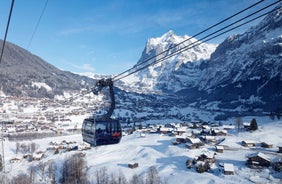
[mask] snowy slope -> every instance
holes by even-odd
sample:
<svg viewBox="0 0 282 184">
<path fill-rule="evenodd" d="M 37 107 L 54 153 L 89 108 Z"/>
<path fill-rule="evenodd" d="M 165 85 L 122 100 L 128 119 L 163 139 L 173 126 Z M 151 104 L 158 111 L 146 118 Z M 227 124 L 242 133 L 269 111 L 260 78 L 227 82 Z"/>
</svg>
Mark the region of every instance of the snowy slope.
<svg viewBox="0 0 282 184">
<path fill-rule="evenodd" d="M 196 172 L 194 168 L 187 169 L 185 163 L 187 159 L 191 159 L 203 153 L 213 154 L 215 150 L 213 146 L 207 145 L 200 149 L 190 150 L 186 148 L 184 144 L 176 145 L 171 144 L 177 138 L 166 135 L 156 134 L 147 134 L 141 137 L 141 134 L 137 132 L 131 135 L 124 136 L 120 143 L 115 145 L 102 146 L 83 151 L 86 155 L 85 159 L 87 163 L 87 176 L 91 183 L 96 183 L 96 172 L 105 168 L 109 175 L 118 176 L 121 172 L 125 176 L 128 182 L 135 175 L 145 177 L 150 167 L 154 166 L 157 170 L 159 177 L 168 183 L 215 183 L 219 184 L 234 183 L 252 183 L 249 179 L 255 179 L 259 182 L 266 183 L 281 183 L 282 177 L 281 173 L 275 172 L 270 168 L 256 170 L 245 167 L 246 156 L 257 151 L 264 151 L 260 148 L 248 148 L 242 147 L 239 143 L 243 140 L 252 140 L 258 142 L 267 142 L 275 144 L 273 148 L 264 150 L 265 154 L 272 160 L 282 155 L 275 153 L 277 146 L 282 144 L 282 138 L 280 133 L 282 130 L 282 121 L 271 121 L 267 118 L 257 118 L 259 125 L 259 130 L 252 133 L 243 131 L 238 134 L 231 130 L 226 137 L 222 145 L 228 145 L 230 149 L 216 155 L 216 162 L 212 167 L 211 172 L 207 172 L 200 174 Z M 23 159 L 18 163 L 10 163 L 7 161 L 15 157 L 21 158 L 22 154 L 15 154 L 15 150 L 16 142 L 5 142 L 6 168 L 8 179 L 21 173 L 27 173 L 30 166 L 35 166 L 41 163 L 50 163 L 54 161 L 57 169 L 56 177 L 62 176 L 58 169 L 62 167 L 62 163 L 64 159 L 80 151 L 62 152 L 59 154 L 49 155 L 40 161 L 35 161 L 29 162 Z M 66 140 L 69 142 L 76 142 L 80 145 L 82 141 L 81 135 L 70 135 L 64 136 L 27 141 L 19 142 L 29 144 L 32 142 L 38 145 L 36 151 L 43 151 L 50 147 L 50 141 L 58 143 Z M 235 175 L 224 175 L 220 164 L 229 163 L 234 164 Z M 139 163 L 138 167 L 134 169 L 127 168 L 129 163 Z M 36 174 L 38 180 L 42 179 L 40 168 Z M 245 117 L 244 120 L 249 121 L 252 117 Z M 233 119 L 225 123 L 229 123 L 236 121 Z M 48 180 L 43 180 L 46 184 Z"/>
<path fill-rule="evenodd" d="M 258 25 L 251 28 L 243 34 L 239 35 L 233 35 L 229 37 L 221 44 L 218 47 L 212 55 L 210 62 L 210 66 L 205 72 L 199 85 L 200 89 L 206 89 L 215 87 L 223 83 L 234 83 L 239 81 L 254 80 L 258 80 L 262 79 L 266 82 L 276 77 L 281 80 L 282 78 L 282 26 L 282 9 L 274 12 L 265 17 Z"/>
<path fill-rule="evenodd" d="M 224 42 L 220 44 L 212 55 L 197 87 L 199 90 L 206 91 L 210 94 L 211 98 L 210 100 L 222 100 L 223 95 L 225 97 L 225 101 L 234 102 L 248 106 L 250 110 L 255 108 L 254 107 L 272 111 L 273 110 L 282 105 L 278 102 L 282 100 L 282 63 L 282 8 L 266 16 L 258 25 L 251 28 L 243 34 L 230 36 Z M 243 102 L 250 101 L 247 103 Z"/>
</svg>

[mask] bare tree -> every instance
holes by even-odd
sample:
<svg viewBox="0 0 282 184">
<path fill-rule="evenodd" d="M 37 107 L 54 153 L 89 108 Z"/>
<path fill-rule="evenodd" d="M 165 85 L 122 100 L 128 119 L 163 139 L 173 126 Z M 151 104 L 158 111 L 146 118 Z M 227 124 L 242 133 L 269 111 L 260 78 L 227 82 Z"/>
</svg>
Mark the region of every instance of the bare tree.
<svg viewBox="0 0 282 184">
<path fill-rule="evenodd" d="M 131 177 L 133 178 L 130 180 L 130 184 L 143 184 L 144 182 L 143 183 L 143 178 L 142 177 L 135 174 Z"/>
<path fill-rule="evenodd" d="M 161 183 L 160 176 L 159 178 L 157 170 L 155 166 L 151 166 L 153 167 L 150 167 L 148 171 L 146 180 L 146 184 L 159 184 Z"/>
<path fill-rule="evenodd" d="M 61 183 L 74 184 L 81 183 L 85 184 L 89 183 L 86 172 L 86 163 L 84 159 L 79 155 L 81 154 L 75 154 L 73 155 L 64 161 L 62 170 L 62 174 Z"/>
<path fill-rule="evenodd" d="M 237 117 L 236 120 L 237 129 L 237 133 L 239 133 L 241 128 L 243 125 L 243 119 L 241 117 Z"/>
<path fill-rule="evenodd" d="M 108 179 L 110 177 L 108 176 L 106 167 L 104 167 L 100 169 L 95 172 L 96 180 L 96 184 L 106 184 L 108 183 Z"/>
<path fill-rule="evenodd" d="M 0 172 L 2 172 L 3 168 L 2 155 L 0 153 Z"/>
<path fill-rule="evenodd" d="M 38 170 L 41 177 L 41 180 L 43 181 L 47 180 L 45 179 L 46 171 L 45 173 L 46 170 L 47 162 L 39 162 L 38 166 Z"/>
<path fill-rule="evenodd" d="M 51 182 L 52 183 L 56 183 L 56 173 L 55 175 L 56 170 L 56 166 L 54 161 L 50 161 L 48 165 L 47 171 L 47 175 L 49 179 Z"/>
<path fill-rule="evenodd" d="M 28 170 L 29 174 L 30 181 L 34 182 L 34 181 L 36 174 L 37 167 L 35 166 L 30 166 Z"/>
<path fill-rule="evenodd" d="M 20 143 L 18 141 L 16 144 L 16 154 L 18 154 L 20 150 Z"/>
<path fill-rule="evenodd" d="M 36 150 L 37 148 L 38 150 L 39 145 L 35 143 L 31 143 L 30 148 L 30 152 L 33 154 Z"/>
<path fill-rule="evenodd" d="M 123 171 L 119 171 L 118 182 L 118 184 L 127 184 L 128 183 L 123 173 L 121 172 Z"/>
<path fill-rule="evenodd" d="M 29 176 L 26 174 L 19 174 L 19 175 L 11 179 L 12 180 L 8 183 L 13 184 L 31 184 L 34 182 L 32 181 L 31 181 Z"/>
</svg>

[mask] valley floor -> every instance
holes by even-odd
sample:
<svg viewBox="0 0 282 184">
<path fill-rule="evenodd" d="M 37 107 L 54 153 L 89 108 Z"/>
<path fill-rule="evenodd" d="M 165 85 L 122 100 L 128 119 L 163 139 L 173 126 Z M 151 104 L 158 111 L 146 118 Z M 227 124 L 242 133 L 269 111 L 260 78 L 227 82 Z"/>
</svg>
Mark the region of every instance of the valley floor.
<svg viewBox="0 0 282 184">
<path fill-rule="evenodd" d="M 150 167 L 155 166 L 161 179 L 167 183 L 255 183 L 282 183 L 282 172 L 277 172 L 271 167 L 266 168 L 252 169 L 246 166 L 247 155 L 259 152 L 263 153 L 272 161 L 281 159 L 282 153 L 277 153 L 278 147 L 282 145 L 282 121 L 272 121 L 267 118 L 257 118 L 259 130 L 252 132 L 242 131 L 238 134 L 236 130 L 229 130 L 227 136 L 224 136 L 225 140 L 220 145 L 225 146 L 226 150 L 222 153 L 216 153 L 215 158 L 215 163 L 211 165 L 210 172 L 198 173 L 194 167 L 187 169 L 186 164 L 187 159 L 191 160 L 197 156 L 204 153 L 215 153 L 215 145 L 207 144 L 198 149 L 188 149 L 184 143 L 176 145 L 171 144 L 176 140 L 176 137 L 163 134 L 145 134 L 138 132 L 123 137 L 119 144 L 95 147 L 87 150 L 79 151 L 83 143 L 82 138 L 80 134 L 40 139 L 35 139 L 31 141 L 17 142 L 4 141 L 5 153 L 5 163 L 6 177 L 11 178 L 22 173 L 28 173 L 29 167 L 53 161 L 57 167 L 61 167 L 64 160 L 77 152 L 85 154 L 86 168 L 88 179 L 91 183 L 96 183 L 96 175 L 98 170 L 105 169 L 111 174 L 118 175 L 122 172 L 128 182 L 135 175 L 145 177 Z M 35 142 L 35 149 L 37 153 L 41 151 L 46 154 L 38 161 L 32 161 L 30 162 L 23 158 L 24 154 L 22 148 L 16 145 L 30 145 Z M 79 149 L 74 151 L 60 152 L 57 154 L 50 154 L 51 140 L 53 144 L 65 142 L 79 144 Z M 264 142 L 273 144 L 273 148 L 263 148 L 259 146 L 251 147 L 243 147 L 240 143 L 244 140 L 251 140 L 257 143 Z M 225 163 L 234 164 L 234 175 L 225 175 L 222 166 Z M 38 172 L 37 179 L 48 183 L 48 180 Z M 138 167 L 132 169 L 127 166 L 132 163 L 138 163 Z M 17 160 L 13 163 L 9 162 L 14 159 Z M 56 173 L 58 177 L 62 173 Z"/>
</svg>

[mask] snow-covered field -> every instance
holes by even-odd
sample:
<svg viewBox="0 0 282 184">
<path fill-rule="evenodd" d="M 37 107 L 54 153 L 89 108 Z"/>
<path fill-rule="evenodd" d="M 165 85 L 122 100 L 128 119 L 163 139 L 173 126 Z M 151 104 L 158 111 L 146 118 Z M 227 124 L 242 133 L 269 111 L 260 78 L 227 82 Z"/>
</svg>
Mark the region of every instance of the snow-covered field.
<svg viewBox="0 0 282 184">
<path fill-rule="evenodd" d="M 206 145 L 200 149 L 188 150 L 184 143 L 177 145 L 171 143 L 176 140 L 176 137 L 162 134 L 148 134 L 141 136 L 141 132 L 135 132 L 130 135 L 124 136 L 119 144 L 95 147 L 93 147 L 89 150 L 64 152 L 55 155 L 51 154 L 39 161 L 35 161 L 29 162 L 23 159 L 16 163 L 8 162 L 13 158 L 20 158 L 24 155 L 21 153 L 16 154 L 16 142 L 4 141 L 5 153 L 6 176 L 10 177 L 19 175 L 21 173 L 26 173 L 30 166 L 39 164 L 41 162 L 55 161 L 55 164 L 59 167 L 64 159 L 75 153 L 80 152 L 86 153 L 85 160 L 87 163 L 87 175 L 91 183 L 95 183 L 95 174 L 99 169 L 106 168 L 109 173 L 118 174 L 122 172 L 129 182 L 133 175 L 145 176 L 151 166 L 154 166 L 162 180 L 168 183 L 264 183 L 282 183 L 282 172 L 275 172 L 272 168 L 258 169 L 249 169 L 245 164 L 247 159 L 246 156 L 257 151 L 263 152 L 271 160 L 281 159 L 282 154 L 277 153 L 278 149 L 278 145 L 282 146 L 282 121 L 271 121 L 268 117 L 263 118 L 257 118 L 259 130 L 252 132 L 242 131 L 238 134 L 236 130 L 230 130 L 221 145 L 229 146 L 230 150 L 226 150 L 222 153 L 216 153 L 215 157 L 216 161 L 212 166 L 210 171 L 201 174 L 196 171 L 194 167 L 188 170 L 185 163 L 187 159 L 192 160 L 195 156 L 199 156 L 202 153 L 215 153 L 215 147 L 211 145 Z M 59 143 L 64 140 L 75 142 L 79 145 L 83 145 L 82 137 L 79 133 L 75 135 L 63 136 L 40 139 L 35 139 L 31 141 L 19 142 L 29 144 L 34 142 L 37 146 L 35 152 L 44 151 L 49 147 L 51 141 Z M 241 146 L 241 140 L 251 140 L 257 143 L 263 142 L 272 143 L 274 148 L 262 148 L 260 147 L 248 148 Z M 224 175 L 223 169 L 220 165 L 226 163 L 230 163 L 234 165 L 235 175 Z M 139 167 L 132 169 L 127 166 L 131 163 L 138 163 Z M 244 120 L 247 121 L 252 117 L 245 117 Z M 234 124 L 235 120 L 229 122 Z"/>
</svg>

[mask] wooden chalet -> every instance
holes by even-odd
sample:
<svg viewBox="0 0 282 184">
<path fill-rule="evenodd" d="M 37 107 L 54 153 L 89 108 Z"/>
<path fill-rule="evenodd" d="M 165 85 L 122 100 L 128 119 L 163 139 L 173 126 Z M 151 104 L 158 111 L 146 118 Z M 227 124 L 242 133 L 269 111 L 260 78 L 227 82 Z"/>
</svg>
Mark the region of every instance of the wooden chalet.
<svg viewBox="0 0 282 184">
<path fill-rule="evenodd" d="M 246 165 L 250 166 L 251 168 L 254 167 L 254 168 L 259 167 L 269 167 L 271 164 L 271 162 L 269 158 L 264 154 L 260 152 L 254 154 L 252 154 L 248 156 L 248 159 Z"/>
<path fill-rule="evenodd" d="M 243 122 L 243 125 L 245 129 L 249 129 L 250 128 L 250 124 L 252 123 L 248 122 Z"/>
<path fill-rule="evenodd" d="M 266 148 L 273 148 L 273 144 L 265 143 L 267 142 L 262 142 L 261 145 L 261 147 Z"/>
<path fill-rule="evenodd" d="M 10 163 L 20 163 L 22 160 L 19 158 L 12 158 L 11 160 L 10 158 Z"/>
<path fill-rule="evenodd" d="M 202 154 L 198 156 L 196 160 L 197 162 L 199 161 L 213 163 L 215 162 L 215 154 L 214 152 L 206 151 L 208 152 L 203 152 Z"/>
<path fill-rule="evenodd" d="M 167 127 L 162 127 L 159 129 L 160 133 L 164 134 L 171 133 L 174 129 L 175 128 Z"/>
<path fill-rule="evenodd" d="M 226 136 L 227 134 L 227 130 L 223 130 L 215 129 L 211 131 L 212 135 L 215 136 Z"/>
<path fill-rule="evenodd" d="M 133 169 L 138 167 L 140 165 L 137 163 L 129 163 L 128 166 L 129 168 Z"/>
<path fill-rule="evenodd" d="M 246 141 L 242 141 L 242 146 L 249 147 L 254 147 L 256 143 L 254 141 L 248 140 L 244 140 Z"/>
<path fill-rule="evenodd" d="M 213 136 L 206 135 L 202 137 L 205 143 L 206 142 L 216 142 L 216 138 L 217 137 Z"/>
<path fill-rule="evenodd" d="M 224 147 L 219 145 L 215 146 L 216 148 L 216 152 L 221 153 L 223 153 L 224 149 Z"/>
<path fill-rule="evenodd" d="M 233 164 L 225 163 L 224 164 L 224 174 L 227 175 L 234 175 L 235 173 L 234 167 Z"/>
<path fill-rule="evenodd" d="M 188 143 L 186 143 L 186 146 L 190 149 L 196 149 L 204 145 L 204 143 L 198 138 L 188 138 Z"/>
<path fill-rule="evenodd" d="M 282 153 L 282 146 L 278 146 L 278 153 Z"/>
</svg>

